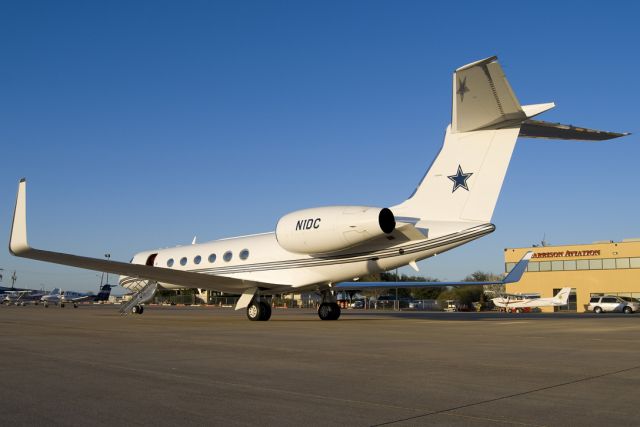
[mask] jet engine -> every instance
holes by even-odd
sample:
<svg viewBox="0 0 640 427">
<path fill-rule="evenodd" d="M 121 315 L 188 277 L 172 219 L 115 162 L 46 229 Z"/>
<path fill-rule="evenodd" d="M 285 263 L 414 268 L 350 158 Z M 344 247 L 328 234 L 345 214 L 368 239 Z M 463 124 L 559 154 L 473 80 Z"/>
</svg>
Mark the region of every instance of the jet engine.
<svg viewBox="0 0 640 427">
<path fill-rule="evenodd" d="M 318 254 L 334 252 L 346 249 L 377 237 L 392 233 L 397 225 L 392 211 L 387 208 L 381 208 L 361 206 L 330 206 L 296 211 L 283 216 L 278 222 L 276 229 L 276 238 L 281 247 L 291 252 L 307 254 Z"/>
</svg>

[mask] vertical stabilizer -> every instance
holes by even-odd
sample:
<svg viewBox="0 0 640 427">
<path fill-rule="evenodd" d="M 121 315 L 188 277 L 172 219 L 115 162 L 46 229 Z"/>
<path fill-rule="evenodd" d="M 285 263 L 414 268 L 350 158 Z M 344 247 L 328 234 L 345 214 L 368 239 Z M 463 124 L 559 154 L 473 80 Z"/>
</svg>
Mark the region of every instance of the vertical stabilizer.
<svg viewBox="0 0 640 427">
<path fill-rule="evenodd" d="M 520 125 L 526 116 L 503 73 L 495 56 L 460 68 L 453 74 L 453 112 L 451 125 L 447 128 L 444 144 L 437 157 L 414 193 L 408 200 L 392 209 L 397 215 L 417 217 L 427 221 L 447 221 L 490 222 L 515 145 L 520 129 Z"/>
<path fill-rule="evenodd" d="M 502 127 L 510 123 L 520 123 L 527 118 L 518 100 L 512 90 L 496 57 L 494 56 L 462 67 L 456 70 L 453 76 L 452 115 L 451 129 L 453 133 L 473 131 L 483 129 Z"/>
</svg>

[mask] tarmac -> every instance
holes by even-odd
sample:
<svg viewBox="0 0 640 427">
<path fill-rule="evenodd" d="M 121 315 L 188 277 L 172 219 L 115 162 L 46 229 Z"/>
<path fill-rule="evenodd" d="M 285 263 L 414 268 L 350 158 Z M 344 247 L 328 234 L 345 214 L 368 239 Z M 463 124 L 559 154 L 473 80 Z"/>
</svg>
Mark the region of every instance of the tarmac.
<svg viewBox="0 0 640 427">
<path fill-rule="evenodd" d="M 345 309 L 339 321 L 321 321 L 312 309 L 275 309 L 269 322 L 248 322 L 243 311 L 204 307 L 147 307 L 143 315 L 119 316 L 116 306 L 86 306 L 78 308 L 0 307 L 1 415 L 4 425 L 181 425 L 430 426 L 479 426 L 640 425 L 640 315 L 543 314 L 381 312 Z"/>
</svg>

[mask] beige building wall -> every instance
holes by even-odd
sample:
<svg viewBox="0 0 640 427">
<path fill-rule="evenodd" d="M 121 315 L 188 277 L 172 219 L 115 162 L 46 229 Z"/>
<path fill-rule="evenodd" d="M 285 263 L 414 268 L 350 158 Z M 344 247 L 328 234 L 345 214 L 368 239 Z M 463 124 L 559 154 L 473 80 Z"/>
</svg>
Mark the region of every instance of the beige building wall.
<svg viewBox="0 0 640 427">
<path fill-rule="evenodd" d="M 554 290 L 569 286 L 575 289 L 576 297 L 576 311 L 583 312 L 592 294 L 609 294 L 634 297 L 640 299 L 640 239 L 628 239 L 621 242 L 608 242 L 588 244 L 505 249 L 505 271 L 510 271 L 526 252 L 533 250 L 534 254 L 525 273 L 520 282 L 507 285 L 506 293 L 539 293 L 541 297 L 550 297 L 554 295 Z M 543 308 L 543 311 L 552 312 L 554 307 Z"/>
</svg>

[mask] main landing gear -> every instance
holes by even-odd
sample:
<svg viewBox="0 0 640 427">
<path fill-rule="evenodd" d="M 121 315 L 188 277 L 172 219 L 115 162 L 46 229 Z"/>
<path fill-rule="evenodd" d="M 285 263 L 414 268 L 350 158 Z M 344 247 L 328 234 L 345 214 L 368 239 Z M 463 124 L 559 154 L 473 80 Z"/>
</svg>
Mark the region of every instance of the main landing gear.
<svg viewBox="0 0 640 427">
<path fill-rule="evenodd" d="M 321 320 L 336 320 L 340 317 L 341 311 L 339 305 L 337 304 L 335 296 L 329 291 L 322 291 L 322 302 L 318 310 L 318 315 Z"/>
<path fill-rule="evenodd" d="M 139 304 L 138 305 L 134 305 L 131 309 L 132 314 L 142 314 L 144 311 L 144 306 Z"/>
<path fill-rule="evenodd" d="M 259 300 L 253 299 L 247 308 L 247 316 L 249 320 L 254 321 L 266 321 L 270 319 L 272 311 L 270 304 L 263 300 Z"/>
</svg>

